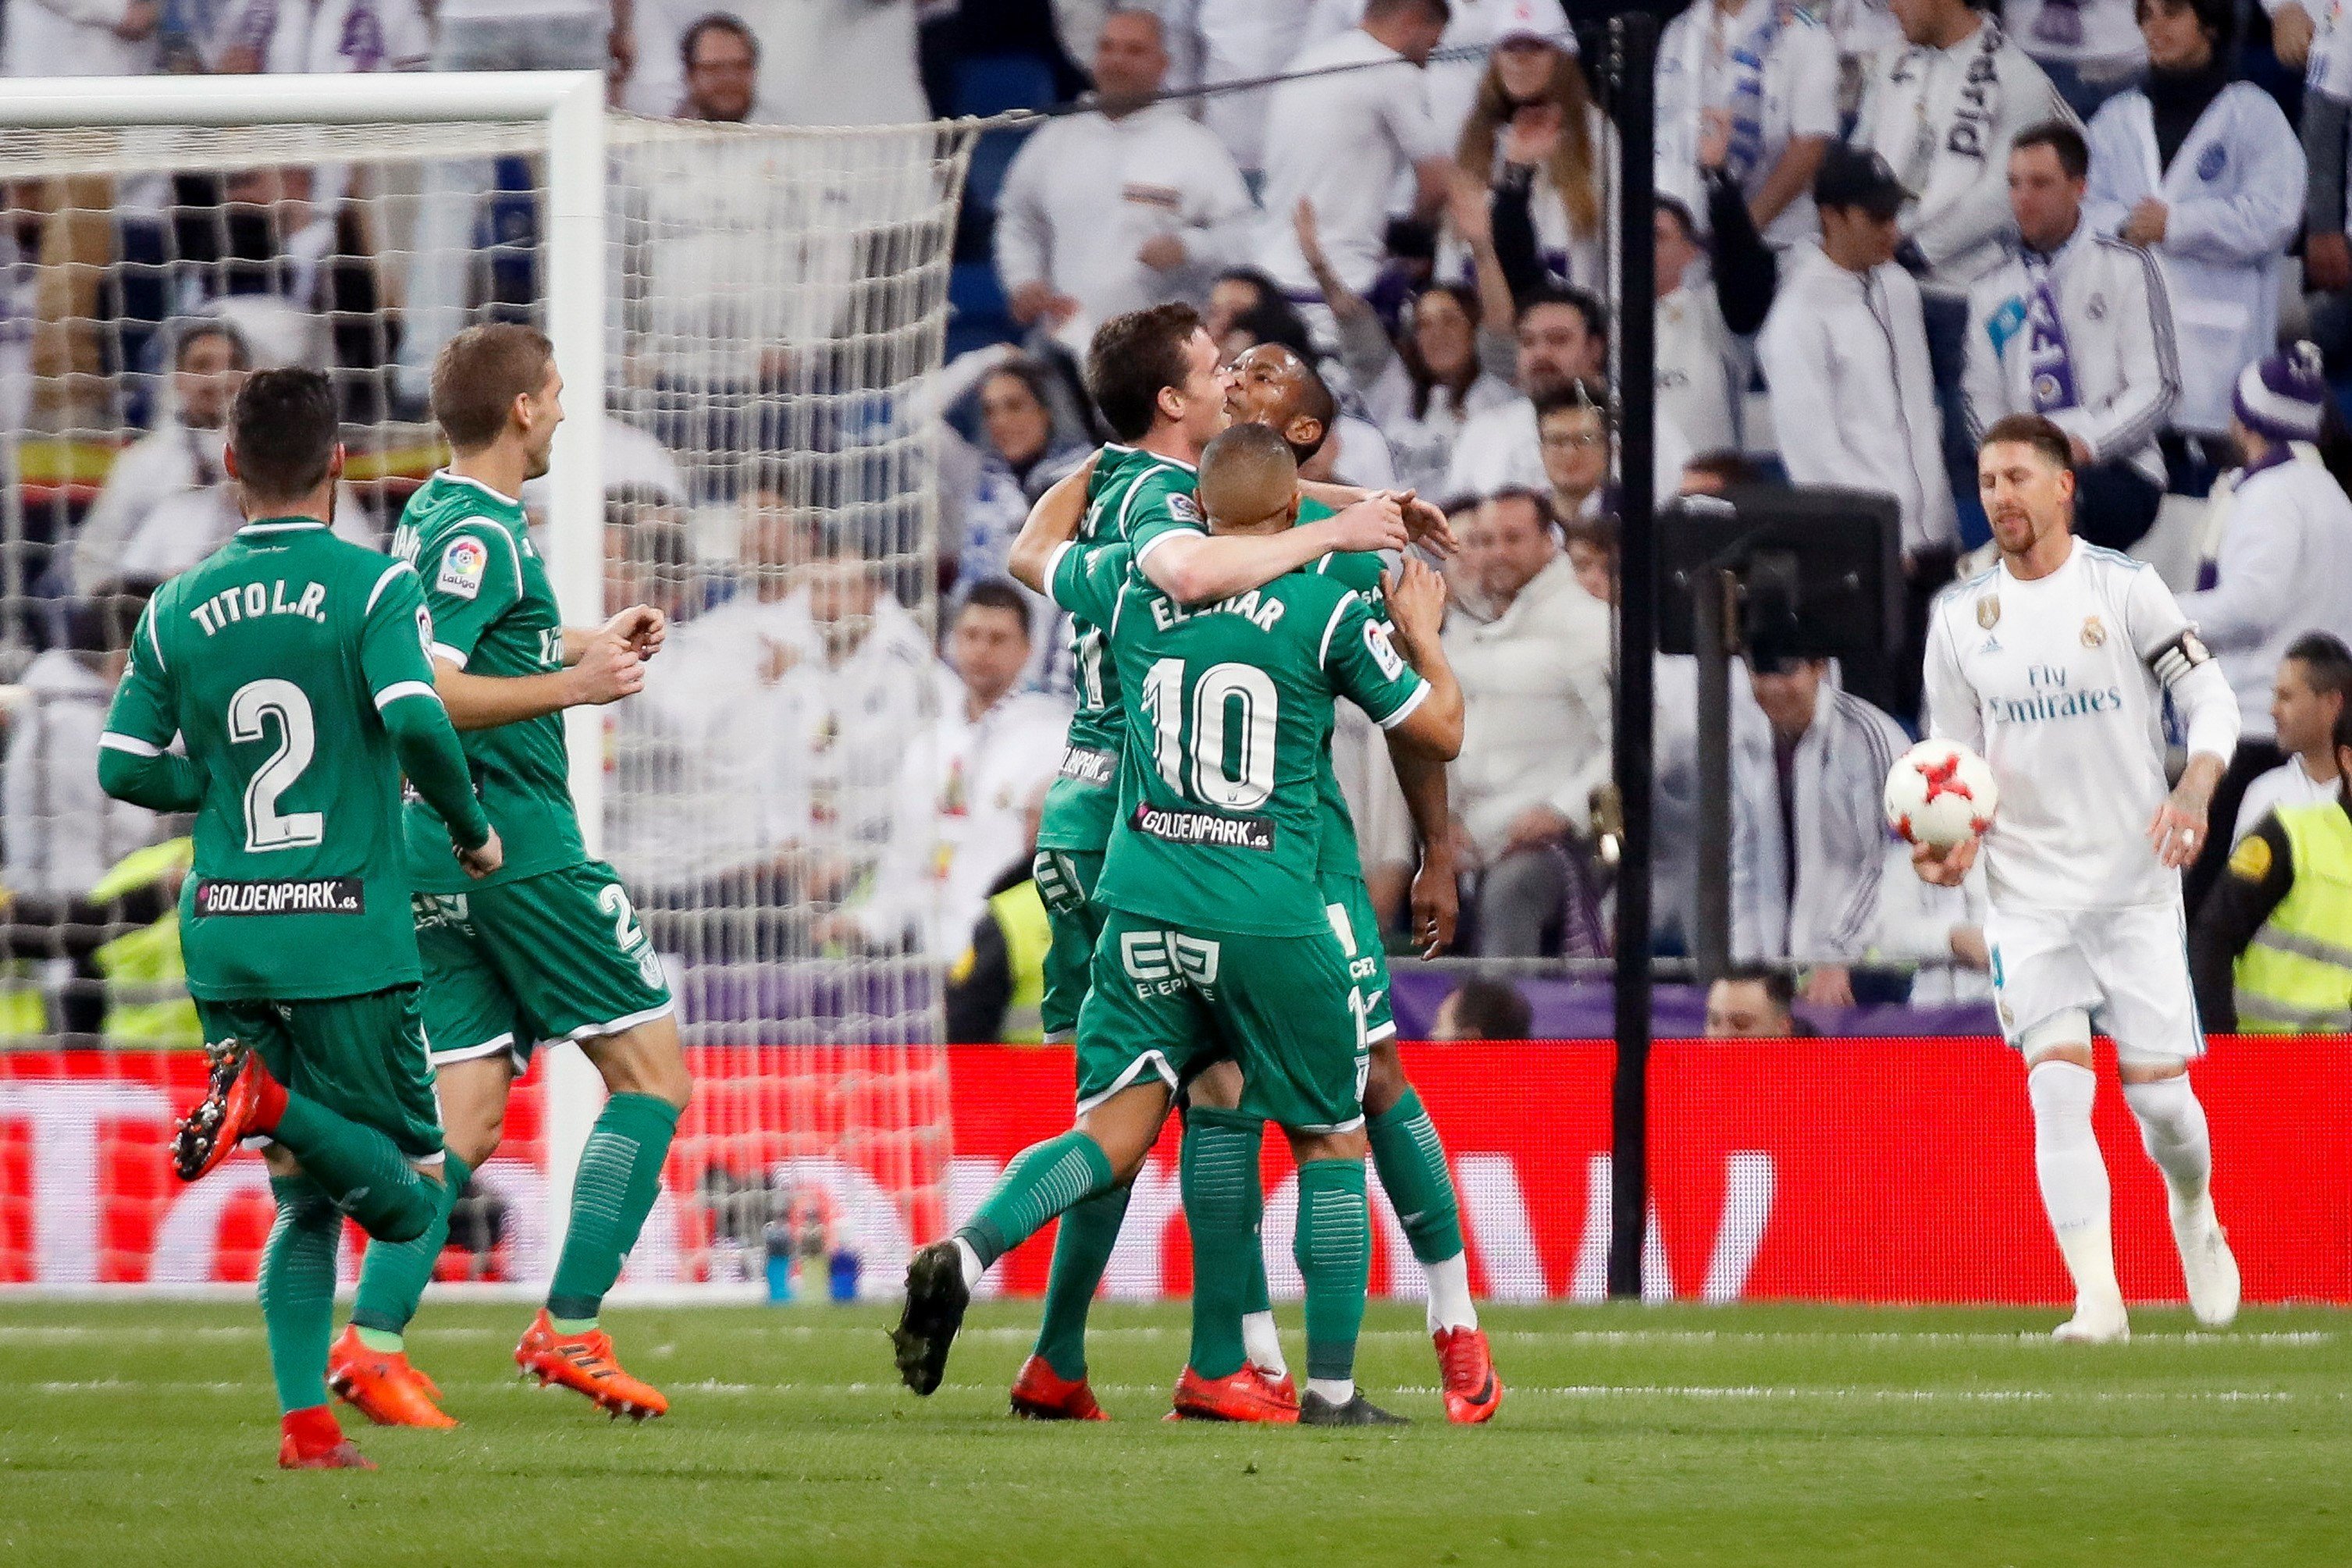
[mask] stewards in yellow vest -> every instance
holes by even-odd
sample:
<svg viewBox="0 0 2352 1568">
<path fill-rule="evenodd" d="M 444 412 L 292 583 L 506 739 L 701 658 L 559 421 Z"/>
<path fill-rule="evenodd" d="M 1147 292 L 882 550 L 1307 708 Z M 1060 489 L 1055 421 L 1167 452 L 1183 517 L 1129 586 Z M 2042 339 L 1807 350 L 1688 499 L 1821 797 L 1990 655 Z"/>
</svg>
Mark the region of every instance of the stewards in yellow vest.
<svg viewBox="0 0 2352 1568">
<path fill-rule="evenodd" d="M 2276 809 L 2238 842 L 2224 874 L 2200 908 L 2191 939 L 2191 968 L 2204 1024 L 2210 1031 L 2258 1033 L 2352 1032 L 2352 781 L 2329 800 Z M 2340 769 L 2352 780 L 2352 708 L 2338 718 L 2334 736 Z"/>
<path fill-rule="evenodd" d="M 967 947 L 948 971 L 944 1009 L 949 1040 L 966 1043 L 1043 1044 L 1041 1006 L 1045 990 L 1044 966 L 1051 937 L 1044 903 L 1024 861 L 992 890 Z"/>
</svg>

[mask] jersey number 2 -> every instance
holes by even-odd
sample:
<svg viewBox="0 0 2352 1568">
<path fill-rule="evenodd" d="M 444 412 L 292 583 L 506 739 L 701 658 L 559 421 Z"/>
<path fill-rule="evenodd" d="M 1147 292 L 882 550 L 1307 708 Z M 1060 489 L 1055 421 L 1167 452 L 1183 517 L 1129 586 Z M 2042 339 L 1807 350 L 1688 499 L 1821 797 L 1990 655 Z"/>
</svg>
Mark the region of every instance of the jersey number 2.
<svg viewBox="0 0 2352 1568">
<path fill-rule="evenodd" d="M 252 776 L 243 795 L 247 851 L 256 852 L 320 845 L 324 838 L 323 812 L 278 813 L 276 803 L 312 761 L 315 751 L 315 727 L 312 709 L 304 691 L 293 683 L 278 677 L 249 682 L 234 692 L 227 709 L 228 733 L 232 742 L 261 742 L 269 738 L 266 720 L 276 717 L 279 747 Z"/>
</svg>

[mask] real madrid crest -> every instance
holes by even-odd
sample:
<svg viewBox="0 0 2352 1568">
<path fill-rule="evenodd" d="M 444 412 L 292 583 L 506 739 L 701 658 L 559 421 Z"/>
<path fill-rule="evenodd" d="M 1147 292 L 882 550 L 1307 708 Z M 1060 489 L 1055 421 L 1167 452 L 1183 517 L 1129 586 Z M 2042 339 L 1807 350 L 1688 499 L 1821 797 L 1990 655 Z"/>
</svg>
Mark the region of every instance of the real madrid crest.
<svg viewBox="0 0 2352 1568">
<path fill-rule="evenodd" d="M 2084 647 L 2095 649 L 2103 645 L 2106 639 L 2106 633 L 2100 617 L 2095 614 L 2085 618 L 2080 635 Z"/>
<path fill-rule="evenodd" d="M 2000 620 L 2001 611 L 2000 604 L 1997 596 L 1990 596 L 1978 601 L 1976 609 L 1976 618 L 1981 629 L 1990 631 Z"/>
</svg>

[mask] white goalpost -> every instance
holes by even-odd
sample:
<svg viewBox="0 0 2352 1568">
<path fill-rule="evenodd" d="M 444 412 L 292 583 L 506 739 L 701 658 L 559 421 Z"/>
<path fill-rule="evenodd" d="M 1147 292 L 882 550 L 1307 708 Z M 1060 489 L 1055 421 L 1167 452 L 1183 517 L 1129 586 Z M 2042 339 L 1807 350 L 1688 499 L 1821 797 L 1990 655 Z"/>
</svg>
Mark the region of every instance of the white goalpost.
<svg viewBox="0 0 2352 1568">
<path fill-rule="evenodd" d="M 350 496 L 336 528 L 378 545 L 439 454 L 418 396 L 432 349 L 467 320 L 530 319 L 554 342 L 566 413 L 543 493 L 525 496 L 567 625 L 600 623 L 610 601 L 665 601 L 677 628 L 643 698 L 565 716 L 571 785 L 590 852 L 615 862 L 675 992 L 702 1086 L 623 1291 L 754 1291 L 771 1220 L 787 1224 L 803 1251 L 865 1248 L 867 1281 L 887 1280 L 897 1248 L 939 1221 L 948 1149 L 934 966 L 884 941 L 847 939 L 890 825 L 898 752 L 873 740 L 930 712 L 933 695 L 876 651 L 929 644 L 937 624 L 932 442 L 919 385 L 940 361 L 953 220 L 973 132 L 969 125 L 814 130 L 653 121 L 609 113 L 595 73 L 500 73 L 0 81 L 0 267 L 18 265 L 16 360 L 0 311 L 0 383 L 19 377 L 5 425 L 0 653 L 13 714 L 38 714 L 69 772 L 67 701 L 45 679 L 63 650 L 98 668 L 108 633 L 73 632 L 100 596 L 170 576 L 226 535 L 205 369 L 186 344 L 212 332 L 252 364 L 320 363 L 344 395 Z M 89 867 L 52 866 L 59 956 L 10 966 L 0 980 L 0 1120 L 89 1150 L 31 1197 L 25 1238 L 0 1225 L 0 1285 L 195 1287 L 248 1276 L 258 1163 L 242 1159 L 196 1188 L 166 1190 L 133 1167 L 134 1124 L 184 1096 L 188 1018 L 169 978 L 104 956 L 169 920 L 131 900 L 98 915 L 73 900 Z M 501 1152 L 478 1176 L 473 1276 L 526 1290 L 551 1270 L 569 1214 L 572 1174 L 604 1091 L 576 1046 L 544 1047 Z M 185 824 L 133 821 L 56 796 L 31 809 L 50 835 L 95 834 L 110 867 Z M 102 1039 L 64 1033 L 103 1003 Z"/>
</svg>

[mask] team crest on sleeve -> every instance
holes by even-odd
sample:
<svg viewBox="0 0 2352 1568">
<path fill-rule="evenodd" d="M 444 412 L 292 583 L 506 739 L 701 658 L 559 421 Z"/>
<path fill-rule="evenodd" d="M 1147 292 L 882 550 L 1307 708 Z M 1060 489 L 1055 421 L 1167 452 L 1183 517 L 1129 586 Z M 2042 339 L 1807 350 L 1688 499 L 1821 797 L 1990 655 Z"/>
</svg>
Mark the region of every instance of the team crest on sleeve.
<svg viewBox="0 0 2352 1568">
<path fill-rule="evenodd" d="M 478 598 L 487 567 L 488 549 L 481 541 L 470 536 L 459 536 L 446 547 L 438 567 L 436 582 L 436 590 L 468 600 Z"/>
<path fill-rule="evenodd" d="M 2101 619 L 2098 615 L 2094 614 L 2086 617 L 2080 632 L 2080 639 L 2084 648 L 2096 649 L 2105 643 L 2107 634 Z"/>
<path fill-rule="evenodd" d="M 1998 596 L 1988 596 L 1979 601 L 1976 607 L 1976 619 L 1980 628 L 1990 632 L 1996 625 L 2000 617 L 2001 608 Z"/>
</svg>

